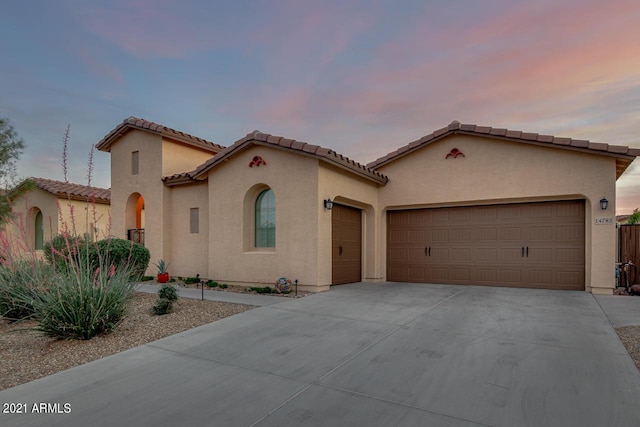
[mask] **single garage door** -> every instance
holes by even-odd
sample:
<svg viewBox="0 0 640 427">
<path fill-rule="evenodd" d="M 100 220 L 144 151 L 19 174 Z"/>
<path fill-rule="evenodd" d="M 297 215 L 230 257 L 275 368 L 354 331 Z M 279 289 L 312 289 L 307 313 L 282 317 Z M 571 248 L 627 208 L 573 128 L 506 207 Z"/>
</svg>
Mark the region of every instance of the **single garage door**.
<svg viewBox="0 0 640 427">
<path fill-rule="evenodd" d="M 358 282 L 361 281 L 361 257 L 362 219 L 361 210 L 341 205 L 334 204 L 332 211 L 332 285 Z"/>
<path fill-rule="evenodd" d="M 460 284 L 574 290 L 584 290 L 585 234 L 584 224 L 585 205 L 583 200 L 566 201 L 392 211 L 388 211 L 387 262 L 387 280 L 391 281 Z"/>
</svg>

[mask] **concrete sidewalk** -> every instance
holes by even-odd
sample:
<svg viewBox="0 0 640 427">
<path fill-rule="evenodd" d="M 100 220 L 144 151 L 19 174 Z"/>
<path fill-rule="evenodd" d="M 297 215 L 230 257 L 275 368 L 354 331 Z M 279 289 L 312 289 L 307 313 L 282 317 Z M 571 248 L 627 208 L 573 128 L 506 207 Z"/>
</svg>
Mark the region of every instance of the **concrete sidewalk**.
<svg viewBox="0 0 640 427">
<path fill-rule="evenodd" d="M 38 380 L 0 392 L 0 403 L 26 403 L 30 413 L 34 403 L 48 403 L 62 412 L 68 403 L 71 413 L 0 414 L 0 425 L 183 426 L 219 425 L 224 426 L 417 426 L 426 425 L 479 426 L 638 426 L 640 407 L 637 403 L 640 375 L 596 298 L 583 292 L 396 283 L 362 283 L 335 287 L 331 291 L 267 305 Z"/>
<path fill-rule="evenodd" d="M 640 296 L 612 296 L 598 295 L 594 297 L 612 324 L 614 328 L 625 326 L 640 325 Z"/>
</svg>

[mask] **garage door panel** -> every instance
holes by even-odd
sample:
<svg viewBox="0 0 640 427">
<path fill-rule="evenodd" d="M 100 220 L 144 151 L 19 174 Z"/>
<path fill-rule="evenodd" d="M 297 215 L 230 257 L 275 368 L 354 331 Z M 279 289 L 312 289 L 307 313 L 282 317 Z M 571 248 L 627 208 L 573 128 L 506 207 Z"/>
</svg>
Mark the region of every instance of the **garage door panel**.
<svg viewBox="0 0 640 427">
<path fill-rule="evenodd" d="M 432 267 L 430 270 L 431 283 L 449 283 L 450 281 L 449 272 L 449 268 L 437 267 Z"/>
<path fill-rule="evenodd" d="M 472 282 L 482 284 L 488 283 L 489 284 L 496 283 L 498 280 L 498 269 L 496 268 L 481 267 L 481 268 L 476 269 L 475 274 L 471 278 Z"/>
<path fill-rule="evenodd" d="M 426 241 L 426 237 L 427 233 L 426 230 L 422 229 L 423 230 L 410 230 L 412 231 L 408 234 L 407 241 L 410 243 L 417 243 L 421 244 Z"/>
<path fill-rule="evenodd" d="M 434 229 L 430 230 L 430 241 L 434 243 L 450 242 L 449 241 L 449 232 L 450 230 L 446 228 L 436 228 L 438 229 Z"/>
<path fill-rule="evenodd" d="M 490 264 L 488 263 L 496 263 L 498 260 L 498 252 L 497 248 L 493 247 L 484 247 L 480 248 L 477 248 L 476 252 L 476 256 L 475 258 L 478 262 Z"/>
<path fill-rule="evenodd" d="M 583 283 L 584 270 L 578 270 L 576 271 L 558 271 L 556 274 L 556 280 L 559 285 L 574 288 L 577 290 L 580 290 L 584 288 Z"/>
<path fill-rule="evenodd" d="M 428 280 L 428 276 L 425 274 L 425 270 L 427 270 L 423 267 L 411 267 L 407 268 L 407 275 L 408 281 L 423 282 L 427 280 Z"/>
<path fill-rule="evenodd" d="M 584 260 L 584 250 L 581 248 L 560 248 L 556 250 L 556 262 L 563 264 L 571 264 L 582 265 Z"/>
<path fill-rule="evenodd" d="M 498 271 L 498 283 L 502 283 L 512 285 L 516 285 L 522 283 L 522 271 L 519 269 L 507 269 L 503 268 Z"/>
<path fill-rule="evenodd" d="M 552 264 L 557 257 L 556 249 L 552 247 L 539 246 L 534 248 L 529 246 L 527 253 L 528 259 L 526 258 L 527 264 L 536 263 L 545 263 Z"/>
<path fill-rule="evenodd" d="M 406 261 L 408 260 L 408 249 L 406 248 L 391 248 L 388 252 L 388 256 L 390 261 L 395 264 L 396 263 Z"/>
<path fill-rule="evenodd" d="M 451 251 L 451 255 L 450 260 L 453 262 L 458 263 L 462 262 L 467 263 L 472 260 L 471 259 L 471 248 L 452 248 Z"/>
<path fill-rule="evenodd" d="M 400 239 L 391 239 L 397 228 L 392 225 L 400 222 L 395 216 L 402 218 L 407 217 L 406 211 L 389 212 L 388 271 L 395 269 L 394 260 L 398 258 L 396 250 L 404 245 L 409 252 L 404 270 L 415 269 L 411 277 L 425 276 L 425 280 L 411 280 L 438 283 L 463 283 L 505 286 L 568 289 L 584 289 L 585 238 L 584 233 L 584 200 L 571 201 L 530 203 L 473 207 L 439 208 L 412 211 L 411 219 L 416 225 L 420 221 L 423 226 L 411 225 L 406 228 L 411 242 L 397 243 Z M 430 249 L 427 257 L 424 251 L 424 247 Z"/>
<path fill-rule="evenodd" d="M 438 262 L 439 263 L 445 263 L 449 262 L 450 258 L 450 249 L 441 247 L 431 247 L 430 254 L 424 262 L 434 263 Z"/>
<path fill-rule="evenodd" d="M 450 269 L 450 280 L 453 282 L 463 282 L 468 283 L 470 280 L 471 272 L 470 268 L 455 267 Z"/>
<path fill-rule="evenodd" d="M 527 240 L 532 241 L 550 241 L 554 240 L 555 231 L 553 225 L 547 225 L 543 226 L 529 226 L 529 235 Z"/>
<path fill-rule="evenodd" d="M 542 285 L 554 282 L 554 271 L 551 269 L 533 269 L 528 272 L 528 282 L 534 285 Z"/>
<path fill-rule="evenodd" d="M 483 228 L 477 228 L 472 230 L 471 237 L 472 241 L 480 242 L 483 241 L 494 242 L 498 240 L 498 231 L 497 227 L 485 227 Z"/>
<path fill-rule="evenodd" d="M 466 228 L 455 228 L 450 231 L 449 236 L 451 242 L 466 242 L 473 241 L 472 235 L 473 229 L 465 227 Z"/>
<path fill-rule="evenodd" d="M 389 234 L 389 243 L 394 244 L 403 244 L 408 242 L 409 231 L 405 230 L 392 230 Z"/>
<path fill-rule="evenodd" d="M 445 224 L 449 223 L 449 210 L 447 209 L 440 209 L 436 210 L 432 210 L 430 216 L 432 225 Z"/>
<path fill-rule="evenodd" d="M 513 262 L 522 263 L 522 247 L 500 247 L 498 249 L 499 261 L 507 263 L 508 262 Z"/>
<path fill-rule="evenodd" d="M 408 251 L 408 260 L 411 261 L 423 262 L 425 257 L 425 253 L 424 248 L 418 247 L 420 248 L 409 248 Z"/>
<path fill-rule="evenodd" d="M 556 227 L 555 231 L 556 235 L 556 241 L 565 242 L 573 241 L 577 242 L 581 242 L 583 239 L 583 227 L 578 225 L 561 225 Z"/>
<path fill-rule="evenodd" d="M 499 229 L 498 236 L 498 240 L 503 241 L 522 241 L 523 239 L 522 231 L 521 227 L 509 226 Z"/>
<path fill-rule="evenodd" d="M 501 205 L 498 209 L 497 218 L 498 216 L 498 221 L 503 222 L 515 222 L 522 217 L 522 209 L 520 205 Z"/>
</svg>

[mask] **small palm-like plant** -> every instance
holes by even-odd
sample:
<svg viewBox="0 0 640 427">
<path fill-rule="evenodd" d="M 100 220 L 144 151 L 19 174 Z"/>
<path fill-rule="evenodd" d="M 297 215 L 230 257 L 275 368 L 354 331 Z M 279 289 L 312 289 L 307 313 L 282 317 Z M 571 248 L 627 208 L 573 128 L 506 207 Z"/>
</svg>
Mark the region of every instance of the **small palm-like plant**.
<svg viewBox="0 0 640 427">
<path fill-rule="evenodd" d="M 162 259 L 160 259 L 157 264 L 154 263 L 158 270 L 158 274 L 163 274 L 168 272 L 168 269 L 169 263 L 166 262 Z"/>
</svg>

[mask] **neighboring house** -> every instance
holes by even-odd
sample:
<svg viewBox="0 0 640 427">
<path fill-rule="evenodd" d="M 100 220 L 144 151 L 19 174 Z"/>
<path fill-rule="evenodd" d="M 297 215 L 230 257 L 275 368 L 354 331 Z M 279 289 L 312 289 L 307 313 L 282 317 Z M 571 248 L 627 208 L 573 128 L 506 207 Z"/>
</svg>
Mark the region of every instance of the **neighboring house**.
<svg viewBox="0 0 640 427">
<path fill-rule="evenodd" d="M 270 284 L 282 276 L 297 280 L 304 289 L 322 291 L 335 284 L 363 281 L 398 281 L 585 290 L 595 293 L 611 294 L 614 287 L 614 264 L 616 260 L 615 183 L 640 151 L 624 147 L 454 122 L 365 166 L 326 148 L 254 131 L 227 148 L 146 120 L 128 117 L 97 144 L 97 148 L 111 153 L 113 234 L 145 241 L 153 260 L 166 259 L 173 275 L 205 277 L 238 285 Z"/>
<path fill-rule="evenodd" d="M 14 249 L 26 251 L 39 251 L 43 249 L 43 244 L 56 235 L 64 232 L 74 235 L 86 235 L 95 240 L 103 238 L 110 234 L 110 190 L 41 178 L 30 178 L 35 184 L 35 188 L 23 194 L 12 201 L 13 220 L 8 223 L 5 229 L 10 234 Z"/>
<path fill-rule="evenodd" d="M 630 214 L 626 214 L 622 215 L 617 215 L 616 218 L 616 222 L 617 222 L 624 225 L 628 223 L 628 220 L 630 216 Z"/>
</svg>

